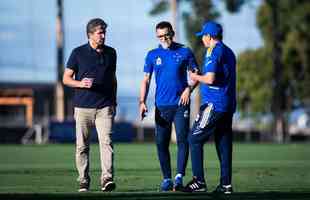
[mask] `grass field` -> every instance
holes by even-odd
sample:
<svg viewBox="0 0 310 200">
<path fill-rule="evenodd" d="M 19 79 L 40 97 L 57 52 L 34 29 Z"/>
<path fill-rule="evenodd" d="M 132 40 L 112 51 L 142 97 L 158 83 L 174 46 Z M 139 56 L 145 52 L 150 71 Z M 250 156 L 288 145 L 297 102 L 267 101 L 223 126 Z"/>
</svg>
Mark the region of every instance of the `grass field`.
<svg viewBox="0 0 310 200">
<path fill-rule="evenodd" d="M 63 145 L 53 144 L 40 146 L 0 145 L 0 199 L 108 199 L 211 199 L 215 198 L 210 193 L 188 194 L 170 192 L 166 193 L 158 192 L 161 176 L 156 153 L 155 145 L 151 143 L 145 144 L 115 144 L 115 179 L 117 186 L 116 192 L 108 193 L 99 192 L 99 184 L 100 168 L 98 146 L 93 143 L 91 147 L 91 192 L 84 194 L 77 193 L 77 174 L 74 161 L 74 144 Z M 310 143 L 302 143 L 300 144 L 235 144 L 233 156 L 233 184 L 235 192 L 229 199 L 310 199 Z M 205 157 L 206 177 L 209 191 L 213 190 L 218 183 L 219 166 L 215 151 L 214 144 L 205 144 Z M 176 145 L 171 145 L 173 167 L 175 172 Z M 186 182 L 191 179 L 191 165 L 189 160 Z"/>
</svg>

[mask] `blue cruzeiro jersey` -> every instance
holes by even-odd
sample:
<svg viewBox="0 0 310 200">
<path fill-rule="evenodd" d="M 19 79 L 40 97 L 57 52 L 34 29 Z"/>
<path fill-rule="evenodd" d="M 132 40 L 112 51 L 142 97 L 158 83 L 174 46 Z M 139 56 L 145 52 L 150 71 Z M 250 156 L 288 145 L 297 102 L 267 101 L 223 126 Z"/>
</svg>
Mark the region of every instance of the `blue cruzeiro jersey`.
<svg viewBox="0 0 310 200">
<path fill-rule="evenodd" d="M 144 72 L 152 74 L 154 70 L 155 74 L 156 89 L 155 100 L 156 106 L 167 106 L 178 105 L 179 100 L 181 95 L 184 90 L 188 85 L 187 78 L 187 70 L 197 69 L 197 63 L 192 51 L 188 48 L 181 44 L 173 43 L 168 49 L 164 49 L 160 44 L 158 48 L 149 51 L 145 59 Z"/>
<path fill-rule="evenodd" d="M 236 106 L 236 59 L 234 54 L 232 50 L 221 42 L 219 42 L 213 47 L 208 48 L 205 58 L 202 71 L 204 75 L 208 72 L 215 72 L 215 83 L 211 85 L 205 84 L 201 84 L 201 88 L 202 104 L 213 103 L 215 111 L 222 112 L 235 112 Z"/>
</svg>

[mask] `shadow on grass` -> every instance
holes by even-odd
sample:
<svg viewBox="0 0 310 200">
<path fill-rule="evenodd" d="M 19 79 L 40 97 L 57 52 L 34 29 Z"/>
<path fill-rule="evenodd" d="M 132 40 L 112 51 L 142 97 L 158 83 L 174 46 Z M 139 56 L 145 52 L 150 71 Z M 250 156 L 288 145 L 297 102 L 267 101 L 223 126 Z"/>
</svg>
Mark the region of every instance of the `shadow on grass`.
<svg viewBox="0 0 310 200">
<path fill-rule="evenodd" d="M 201 192 L 197 193 L 164 192 L 116 192 L 108 193 L 94 192 L 90 192 L 88 193 L 44 193 L 40 194 L 30 193 L 10 193 L 6 194 L 4 193 L 0 194 L 0 199 L 3 200 L 53 200 L 102 200 L 102 199 L 107 200 L 109 199 L 114 200 L 162 200 L 166 200 L 171 199 L 176 200 L 211 199 L 225 199 L 238 200 L 242 199 L 247 200 L 267 200 L 271 199 L 276 200 L 310 200 L 310 192 L 264 192 L 238 193 L 234 193 L 230 195 L 217 195 L 210 193 Z"/>
</svg>

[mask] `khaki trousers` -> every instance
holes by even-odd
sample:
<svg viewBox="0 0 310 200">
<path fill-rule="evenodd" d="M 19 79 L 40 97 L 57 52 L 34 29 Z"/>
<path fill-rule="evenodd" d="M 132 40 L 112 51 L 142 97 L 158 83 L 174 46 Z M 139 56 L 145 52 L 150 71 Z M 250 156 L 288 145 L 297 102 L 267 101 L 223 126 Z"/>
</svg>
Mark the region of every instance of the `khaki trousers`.
<svg viewBox="0 0 310 200">
<path fill-rule="evenodd" d="M 113 178 L 113 149 L 111 137 L 112 133 L 112 127 L 114 122 L 114 118 L 115 112 L 114 107 L 110 106 L 101 109 L 75 108 L 74 111 L 74 115 L 76 123 L 76 165 L 79 175 L 78 181 L 81 183 L 90 183 L 89 170 L 89 158 L 90 140 L 91 128 L 95 125 L 97 131 L 99 143 L 100 150 L 101 168 L 101 182 L 107 178 Z"/>
</svg>

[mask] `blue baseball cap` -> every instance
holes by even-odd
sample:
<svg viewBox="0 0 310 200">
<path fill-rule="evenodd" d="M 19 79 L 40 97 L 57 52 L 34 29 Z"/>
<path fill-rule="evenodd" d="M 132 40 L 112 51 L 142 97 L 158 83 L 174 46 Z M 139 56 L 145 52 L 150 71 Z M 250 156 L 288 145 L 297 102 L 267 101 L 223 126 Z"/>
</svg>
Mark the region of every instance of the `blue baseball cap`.
<svg viewBox="0 0 310 200">
<path fill-rule="evenodd" d="M 200 32 L 196 33 L 196 36 L 201 36 L 209 34 L 212 37 L 219 36 L 217 35 L 222 35 L 223 30 L 221 25 L 217 23 L 212 21 L 207 21 L 209 22 L 204 23 L 202 27 L 202 30 Z"/>
</svg>

